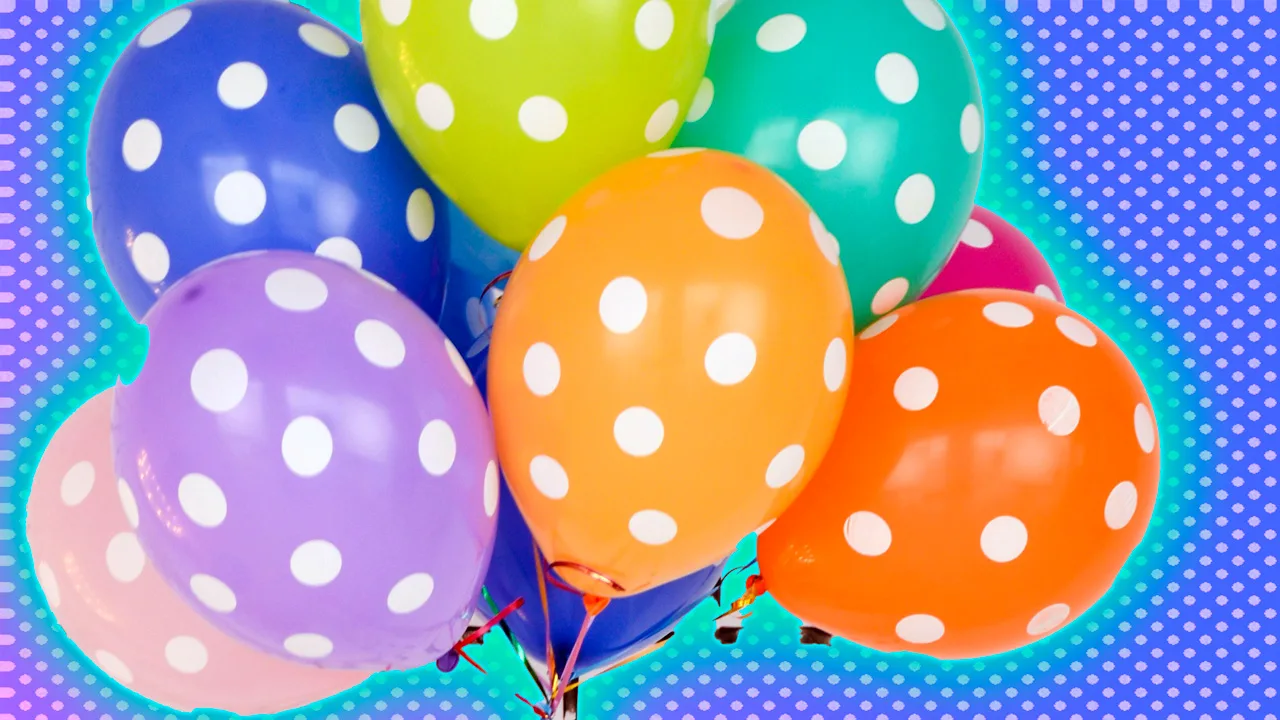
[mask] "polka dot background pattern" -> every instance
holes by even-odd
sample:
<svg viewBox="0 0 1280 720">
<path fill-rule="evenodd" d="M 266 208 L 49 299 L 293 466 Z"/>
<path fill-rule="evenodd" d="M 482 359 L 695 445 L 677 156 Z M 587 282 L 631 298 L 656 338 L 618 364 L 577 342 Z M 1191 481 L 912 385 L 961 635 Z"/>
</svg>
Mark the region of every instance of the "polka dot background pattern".
<svg viewBox="0 0 1280 720">
<path fill-rule="evenodd" d="M 691 614 L 665 648 L 582 686 L 581 718 L 632 720 L 702 718 L 1274 718 L 1276 713 L 1276 320 L 1276 35 L 1280 22 L 1275 0 L 958 0 L 947 4 L 975 59 L 988 113 L 981 204 L 1012 220 L 1045 251 L 1071 304 L 1123 346 L 1147 383 L 1161 431 L 1164 475 L 1152 527 L 1110 593 L 1094 608 L 1045 640 L 1021 651 L 976 661 L 950 662 L 875 653 L 836 639 L 831 647 L 799 645 L 798 622 L 766 598 L 745 622 L 735 646 L 714 640 L 716 608 L 709 602 Z M 0 622 L 0 710 L 21 718 L 180 718 L 117 686 L 94 663 L 111 672 L 113 657 L 88 658 L 56 629 L 26 549 L 22 510 L 39 455 L 59 422 L 118 375 L 136 373 L 146 342 L 109 286 L 90 235 L 83 150 L 92 106 L 113 58 L 147 22 L 178 3 L 153 0 L 0 0 L 0 197 Z M 513 694 L 535 692 L 503 641 L 476 649 L 488 677 L 464 666 L 449 676 L 429 670 L 383 674 L 341 696 L 280 716 L 292 720 L 522 717 L 526 710 Z M 880 553 L 893 539 L 873 517 L 858 517 L 844 529 L 859 552 Z M 309 7 L 350 32 L 359 32 L 355 0 L 314 0 Z M 729 380 L 746 365 L 743 351 L 727 339 L 724 359 L 711 364 Z M 398 351 L 376 329 L 364 331 L 373 356 L 392 363 Z M 539 383 L 552 384 L 557 372 L 551 359 L 534 357 L 528 365 Z M 407 607 L 425 588 L 408 578 L 388 607 Z M 1017 530 L 996 526 L 991 547 L 1009 554 Z M 904 0 L 922 22 L 936 15 L 935 0 Z M 782 47 L 802 30 L 782 24 L 763 39 Z M 506 2 L 480 4 L 496 35 Z M 923 615 L 903 629 L 922 638 L 938 628 Z M 663 20 L 655 9 L 641 31 L 656 43 Z M 176 662 L 196 662 L 198 654 L 179 643 L 170 649 Z M 1050 628 L 1061 620 L 1050 606 L 1030 624 Z M 747 539 L 730 565 L 752 559 L 755 540 Z M 139 271 L 161 272 L 163 259 L 147 253 Z M 349 118 L 352 143 L 369 142 L 356 118 Z M 742 592 L 741 574 L 728 583 L 726 598 Z M 298 648 L 315 653 L 315 638 L 297 637 Z M 1075 342 L 1087 341 L 1076 328 L 1058 328 Z M 204 590 L 214 603 L 226 601 L 212 585 Z M 152 26 L 151 35 L 182 29 Z M 562 482 L 550 466 L 547 483 Z"/>
</svg>

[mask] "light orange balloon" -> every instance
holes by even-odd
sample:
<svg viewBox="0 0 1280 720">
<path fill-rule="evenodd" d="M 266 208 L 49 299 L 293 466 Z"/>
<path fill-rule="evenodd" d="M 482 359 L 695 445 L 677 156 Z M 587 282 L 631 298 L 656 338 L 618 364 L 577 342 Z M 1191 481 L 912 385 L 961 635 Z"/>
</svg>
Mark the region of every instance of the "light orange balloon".
<svg viewBox="0 0 1280 720">
<path fill-rule="evenodd" d="M 562 207 L 527 249 L 506 288 L 496 321 L 489 362 L 489 396 L 501 460 L 511 489 L 540 546 L 563 578 L 587 593 L 618 597 L 639 592 L 725 559 L 741 538 L 777 514 L 799 492 L 826 451 L 843 405 L 852 348 L 852 314 L 835 242 L 798 194 L 769 171 L 739 157 L 713 151 L 671 150 L 629 162 L 596 179 Z"/>
<path fill-rule="evenodd" d="M 1053 300 L 1007 290 L 971 290 L 929 298 L 890 313 L 862 332 L 845 412 L 830 451 L 807 489 L 758 540 L 758 559 L 768 590 L 783 606 L 811 625 L 879 650 L 920 652 L 941 658 L 970 658 L 1008 651 L 1037 640 L 1080 616 L 1107 591 L 1147 526 L 1157 496 L 1160 445 L 1150 403 L 1140 378 L 1119 348 L 1091 322 Z"/>
</svg>

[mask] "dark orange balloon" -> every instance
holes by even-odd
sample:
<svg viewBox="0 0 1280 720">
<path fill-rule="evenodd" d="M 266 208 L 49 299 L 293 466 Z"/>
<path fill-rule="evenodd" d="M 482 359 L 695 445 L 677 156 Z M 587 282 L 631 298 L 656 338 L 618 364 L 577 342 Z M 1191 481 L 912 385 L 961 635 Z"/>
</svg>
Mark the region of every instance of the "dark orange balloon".
<svg viewBox="0 0 1280 720">
<path fill-rule="evenodd" d="M 758 559 L 768 589 L 782 605 L 812 626 L 883 651 L 915 651 L 943 658 L 971 658 L 1012 650 L 1052 632 L 1087 610 L 1106 591 L 1147 527 L 1157 493 L 1159 462 L 1157 432 L 1145 388 L 1120 349 L 1093 324 L 1054 301 L 1015 291 L 972 290 L 930 298 L 890 313 L 861 333 L 844 415 L 831 448 L 810 484 L 759 540 Z"/>
</svg>

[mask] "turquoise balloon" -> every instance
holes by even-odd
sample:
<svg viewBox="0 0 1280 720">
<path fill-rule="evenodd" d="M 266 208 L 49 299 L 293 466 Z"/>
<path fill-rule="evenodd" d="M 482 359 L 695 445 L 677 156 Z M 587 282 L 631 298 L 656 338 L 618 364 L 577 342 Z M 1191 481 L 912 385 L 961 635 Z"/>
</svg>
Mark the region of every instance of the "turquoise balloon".
<svg viewBox="0 0 1280 720">
<path fill-rule="evenodd" d="M 740 154 L 777 172 L 804 196 L 820 218 L 813 229 L 821 245 L 839 249 L 859 329 L 921 293 L 946 262 L 967 222 L 977 190 L 984 133 L 980 91 L 972 61 L 953 22 L 934 0 L 739 0 L 717 24 L 708 68 L 675 146 L 708 147 Z"/>
</svg>

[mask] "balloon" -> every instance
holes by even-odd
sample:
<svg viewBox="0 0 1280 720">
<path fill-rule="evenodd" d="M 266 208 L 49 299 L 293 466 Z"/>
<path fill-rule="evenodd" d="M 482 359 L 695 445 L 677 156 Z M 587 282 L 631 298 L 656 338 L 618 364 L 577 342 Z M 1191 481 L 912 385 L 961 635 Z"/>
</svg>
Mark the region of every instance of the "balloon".
<svg viewBox="0 0 1280 720">
<path fill-rule="evenodd" d="M 971 217 L 964 230 L 955 251 L 941 272 L 921 295 L 921 299 L 958 290 L 986 288 L 1021 290 L 1052 300 L 1063 302 L 1062 291 L 1048 263 L 1032 241 L 1015 227 L 992 212 L 980 207 L 974 207 Z"/>
<path fill-rule="evenodd" d="M 298 252 L 272 251 L 226 259 L 200 269 L 165 294 L 146 316 L 152 339 L 145 366 L 134 383 L 118 388 L 115 406 L 116 466 L 143 506 L 139 536 L 162 575 L 216 626 L 264 651 L 330 668 L 412 668 L 434 660 L 462 636 L 491 553 L 499 484 L 486 409 L 458 352 L 429 319 L 402 295 L 330 260 Z"/>
<path fill-rule="evenodd" d="M 440 314 L 448 256 L 448 229 L 444 198 L 413 160 L 379 108 L 360 44 L 301 7 L 270 0 L 205 0 L 180 6 L 156 19 L 125 48 L 105 83 L 93 114 L 88 151 L 88 175 L 93 201 L 94 234 L 110 279 L 135 318 L 141 318 L 161 293 L 197 267 L 224 256 L 252 249 L 292 249 L 313 252 L 371 271 L 395 285 L 433 318 Z"/>
<path fill-rule="evenodd" d="M 622 660 L 646 648 L 675 627 L 679 620 L 713 592 L 723 569 L 723 562 L 634 596 L 614 600 L 595 618 L 585 638 L 575 665 L 575 675 L 580 676 Z M 506 618 L 506 623 L 528 656 L 545 663 L 547 620 L 542 607 L 538 576 L 541 570 L 535 563 L 533 539 L 509 491 L 503 487 L 497 535 L 485 586 L 497 605 L 503 607 L 522 596 L 524 605 Z M 583 603 L 579 595 L 546 582 L 547 602 L 551 617 L 551 631 L 557 674 L 562 672 L 585 618 Z"/>
<path fill-rule="evenodd" d="M 859 329 L 921 292 L 942 267 L 968 219 L 978 185 L 983 135 L 981 98 L 973 64 L 954 25 L 934 0 L 890 0 L 847 2 L 824 0 L 758 0 L 737 4 L 720 23 L 706 78 L 675 146 L 716 148 L 741 154 L 777 172 L 806 198 L 838 241 Z"/>
<path fill-rule="evenodd" d="M 1157 494 L 1160 454 L 1150 401 L 1140 379 L 1119 348 L 1093 324 L 1055 301 L 1008 290 L 968 290 L 931 298 L 892 312 L 862 333 L 844 415 L 830 450 L 810 485 L 758 542 L 758 561 L 768 589 L 785 608 L 823 630 L 883 651 L 917 651 L 941 658 L 970 658 L 1008 651 L 1047 635 L 1082 614 L 1106 592 L 1147 526 Z"/>
<path fill-rule="evenodd" d="M 713 25 L 708 22 L 708 0 L 654 0 L 605 3 L 426 0 L 411 3 L 363 0 L 360 14 L 374 82 L 392 123 L 423 167 L 480 228 L 510 248 L 523 249 L 556 208 L 587 182 L 620 162 L 669 146 L 703 76 Z"/>
<path fill-rule="evenodd" d="M 828 446 L 843 404 L 852 344 L 850 304 L 834 249 L 804 201 L 774 174 L 746 160 L 716 151 L 666 151 L 619 166 L 584 188 L 550 221 L 527 250 L 506 287 L 491 343 L 489 397 L 499 452 L 509 485 L 534 536 L 561 577 L 582 591 L 611 598 L 634 594 L 692 573 L 729 556 L 741 538 L 776 514 L 800 491 Z"/>
<path fill-rule="evenodd" d="M 278 659 L 228 638 L 203 619 L 166 585 L 141 549 L 135 533 L 140 507 L 128 484 L 117 480 L 113 469 L 110 426 L 113 391 L 108 389 L 90 400 L 66 420 L 53 437 L 38 467 L 27 510 L 27 534 L 38 578 L 49 605 L 66 635 L 113 680 L 148 698 L 181 711 L 214 707 L 242 714 L 275 713 L 338 693 L 363 681 L 368 673 L 319 669 Z"/>
</svg>

